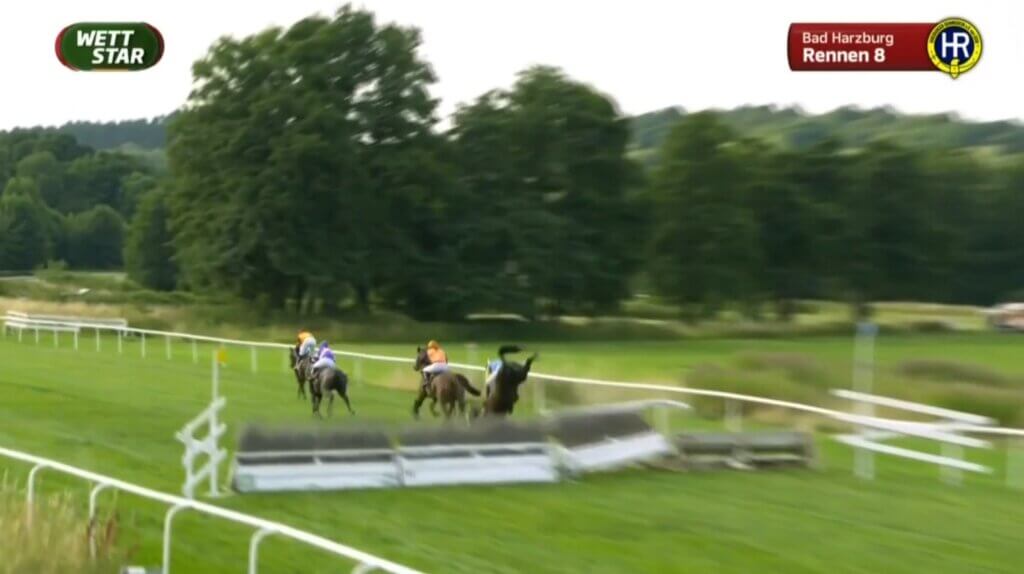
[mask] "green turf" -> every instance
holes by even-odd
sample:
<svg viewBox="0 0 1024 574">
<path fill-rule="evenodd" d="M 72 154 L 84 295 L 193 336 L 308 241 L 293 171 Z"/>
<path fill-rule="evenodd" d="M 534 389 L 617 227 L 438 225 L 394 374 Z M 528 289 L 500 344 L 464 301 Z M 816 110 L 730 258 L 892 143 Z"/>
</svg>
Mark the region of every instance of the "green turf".
<svg viewBox="0 0 1024 574">
<path fill-rule="evenodd" d="M 961 488 L 941 484 L 935 467 L 886 457 L 878 460 L 879 479 L 868 484 L 851 477 L 852 451 L 821 437 L 824 467 L 819 471 L 689 473 L 626 472 L 553 486 L 461 487 L 334 493 L 230 496 L 216 503 L 287 523 L 430 572 L 893 572 L 1019 572 L 1024 553 L 1022 493 L 1005 486 L 1005 453 L 1001 445 L 989 452 L 970 452 L 970 459 L 993 465 L 992 476 L 969 476 Z M 181 484 L 180 446 L 171 438 L 176 430 L 204 407 L 209 395 L 210 347 L 201 347 L 199 364 L 193 364 L 189 346 L 177 343 L 168 361 L 162 340 L 149 340 L 145 360 L 136 341 L 126 343 L 120 355 L 112 338 L 103 339 L 101 352 L 84 336 L 76 353 L 65 334 L 58 349 L 46 334 L 37 347 L 30 335 L 21 344 L 9 338 L 0 342 L 0 444 L 175 493 Z M 836 338 L 795 342 L 730 340 L 659 343 L 543 345 L 538 370 L 612 378 L 678 382 L 689 367 L 752 351 L 797 351 L 848 366 L 851 342 Z M 245 421 L 309 421 L 308 405 L 295 399 L 294 384 L 280 352 L 259 353 L 259 373 L 251 373 L 249 352 L 232 350 L 221 382 L 232 436 Z M 185 514 L 179 519 L 174 548 L 174 572 L 203 573 L 241 571 L 246 555 L 248 529 L 220 521 Z M 881 363 L 921 356 L 972 361 L 1012 374 L 1024 372 L 1019 338 L 979 336 L 897 337 L 878 348 Z M 408 366 L 363 363 L 351 392 L 358 419 L 406 420 L 416 378 Z M 159 564 L 161 506 L 120 495 L 116 505 L 126 529 L 125 546 L 138 545 L 135 563 Z M 261 572 L 339 572 L 339 561 L 292 542 L 269 538 L 263 545 Z M 44 493 L 72 487 L 85 507 L 87 486 L 43 472 Z M 27 466 L 1 461 L 11 478 L 24 478 Z M 406 346 L 362 346 L 367 351 L 407 354 Z M 678 428 L 707 426 L 705 422 L 678 416 L 672 423 Z M 452 360 L 469 360 L 469 350 L 450 343 Z M 340 411 L 329 426 L 351 423 Z M 481 363 L 492 350 L 478 348 L 476 360 Z M 106 494 L 103 503 L 110 508 L 114 496 Z"/>
</svg>

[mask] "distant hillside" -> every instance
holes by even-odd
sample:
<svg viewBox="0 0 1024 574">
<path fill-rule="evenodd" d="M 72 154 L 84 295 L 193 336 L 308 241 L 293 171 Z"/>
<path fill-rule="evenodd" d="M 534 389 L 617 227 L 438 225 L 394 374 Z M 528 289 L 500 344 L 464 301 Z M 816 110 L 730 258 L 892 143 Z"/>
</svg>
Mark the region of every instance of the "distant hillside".
<svg viewBox="0 0 1024 574">
<path fill-rule="evenodd" d="M 74 136 L 79 142 L 94 148 L 102 150 L 122 147 L 128 145 L 132 147 L 148 150 L 163 148 L 166 143 L 166 123 L 170 116 L 162 116 L 150 119 L 142 119 L 111 122 L 91 122 L 79 121 L 67 123 L 55 129 Z"/>
<path fill-rule="evenodd" d="M 901 114 L 889 108 L 862 109 L 843 107 L 824 114 L 810 115 L 797 108 L 781 108 L 774 106 L 749 106 L 721 112 L 723 119 L 742 134 L 766 140 L 782 146 L 796 149 L 805 148 L 832 136 L 847 146 L 856 147 L 878 138 L 889 138 L 911 147 L 973 148 L 978 151 L 1012 154 L 1024 152 L 1024 123 L 1011 121 L 975 122 L 966 121 L 953 114 L 915 115 Z M 687 112 L 681 108 L 669 108 L 633 117 L 633 152 L 640 159 L 651 161 L 656 150 L 671 129 Z"/>
<path fill-rule="evenodd" d="M 853 107 L 843 107 L 824 114 L 811 115 L 797 108 L 782 108 L 774 106 L 746 106 L 721 112 L 724 119 L 740 133 L 769 141 L 781 146 L 799 149 L 808 147 L 828 137 L 834 137 L 849 147 L 858 147 L 874 139 L 891 138 L 909 146 L 968 148 L 1006 154 L 1024 153 L 1024 123 L 1011 121 L 977 122 L 964 121 L 955 114 L 912 115 L 902 114 L 889 108 L 861 109 Z M 55 128 L 45 128 L 71 134 L 79 142 L 99 150 L 120 149 L 129 153 L 148 153 L 166 146 L 166 125 L 172 115 L 151 118 L 110 122 L 70 122 Z M 632 117 L 632 148 L 634 156 L 648 160 L 653 159 L 655 152 L 671 129 L 688 112 L 677 106 Z M 159 164 L 164 158 L 157 157 L 150 160 Z"/>
</svg>

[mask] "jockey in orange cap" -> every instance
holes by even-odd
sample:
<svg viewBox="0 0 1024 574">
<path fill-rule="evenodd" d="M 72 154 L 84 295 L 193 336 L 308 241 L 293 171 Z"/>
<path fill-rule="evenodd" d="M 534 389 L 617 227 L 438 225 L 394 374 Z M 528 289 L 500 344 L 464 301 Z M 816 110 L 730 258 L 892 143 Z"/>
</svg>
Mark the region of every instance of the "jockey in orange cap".
<svg viewBox="0 0 1024 574">
<path fill-rule="evenodd" d="M 299 332 L 297 338 L 296 353 L 299 358 L 308 356 L 316 350 L 317 341 L 310 332 L 304 330 L 304 331 Z"/>
<path fill-rule="evenodd" d="M 446 353 L 436 340 L 430 340 L 427 345 L 427 355 L 431 364 L 423 368 L 424 378 L 424 384 L 425 386 L 434 375 L 449 371 L 448 359 Z"/>
</svg>

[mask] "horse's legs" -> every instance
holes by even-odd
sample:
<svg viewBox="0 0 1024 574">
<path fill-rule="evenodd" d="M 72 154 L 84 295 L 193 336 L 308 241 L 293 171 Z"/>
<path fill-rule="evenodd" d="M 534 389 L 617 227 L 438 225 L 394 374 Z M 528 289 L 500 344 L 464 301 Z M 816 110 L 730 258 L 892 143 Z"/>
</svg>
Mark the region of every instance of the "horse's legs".
<svg viewBox="0 0 1024 574">
<path fill-rule="evenodd" d="M 328 400 L 327 413 L 327 417 L 330 418 L 333 416 L 333 411 L 334 393 L 332 390 L 328 390 L 327 393 Z"/>
<path fill-rule="evenodd" d="M 419 419 L 419 411 L 422 405 L 425 400 L 427 395 L 425 389 L 421 386 L 419 396 L 415 400 L 413 406 L 413 414 L 414 418 Z"/>
<path fill-rule="evenodd" d="M 319 408 L 320 408 L 320 403 L 323 398 L 316 393 L 313 393 L 311 400 L 312 400 L 313 410 L 313 415 L 318 418 L 322 418 Z"/>
<path fill-rule="evenodd" d="M 339 393 L 345 404 L 350 414 L 354 415 L 355 413 L 352 407 L 348 396 L 347 395 L 347 390 L 344 390 Z"/>
<path fill-rule="evenodd" d="M 431 397 L 430 409 L 432 414 L 435 418 L 439 416 L 439 413 L 437 409 L 437 405 L 439 397 L 439 389 L 431 384 L 431 390 L 430 399 Z M 442 409 L 444 404 L 442 399 Z"/>
</svg>

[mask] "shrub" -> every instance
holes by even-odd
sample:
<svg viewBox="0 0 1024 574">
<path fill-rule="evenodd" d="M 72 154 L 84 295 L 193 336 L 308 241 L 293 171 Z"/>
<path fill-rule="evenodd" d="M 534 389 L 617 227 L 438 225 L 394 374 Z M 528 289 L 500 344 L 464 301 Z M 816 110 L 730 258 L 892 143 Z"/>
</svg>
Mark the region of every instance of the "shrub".
<svg viewBox="0 0 1024 574">
<path fill-rule="evenodd" d="M 65 494 L 37 499 L 30 526 L 24 496 L 5 483 L 0 486 L 0 574 L 95 574 L 115 572 L 125 557 L 119 551 L 117 544 L 117 521 L 113 518 L 102 522 L 96 530 L 97 558 L 92 561 L 89 556 L 88 532 L 89 528 L 87 519 L 76 512 L 76 504 Z"/>
<path fill-rule="evenodd" d="M 980 366 L 945 360 L 925 359 L 904 361 L 897 366 L 897 372 L 909 378 L 918 379 L 925 379 L 939 382 L 962 383 L 971 383 L 992 386 L 1007 386 L 1012 383 L 1008 377 Z"/>
<path fill-rule="evenodd" d="M 809 355 L 797 353 L 743 353 L 738 356 L 736 364 L 745 369 L 758 371 L 773 370 L 782 371 L 791 380 L 798 383 L 819 386 L 828 378 L 827 372 L 819 362 Z"/>
</svg>

